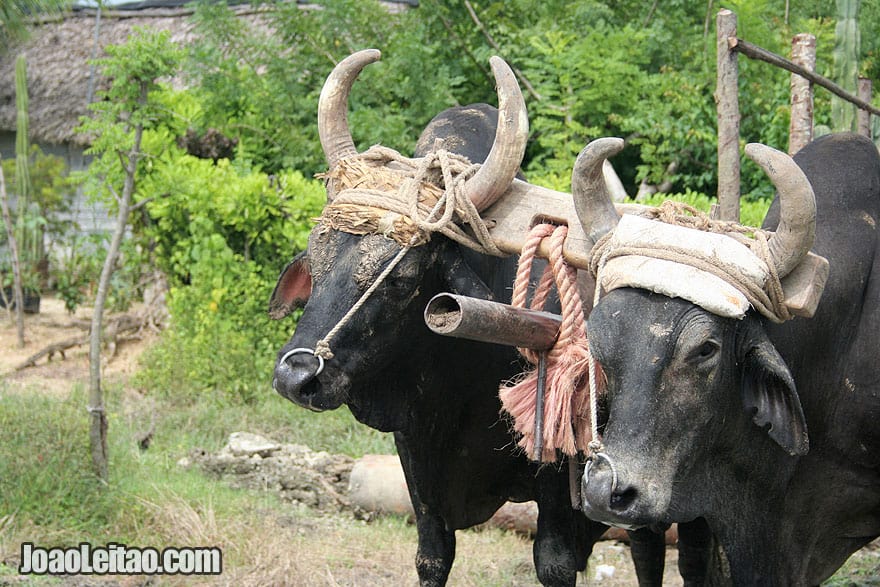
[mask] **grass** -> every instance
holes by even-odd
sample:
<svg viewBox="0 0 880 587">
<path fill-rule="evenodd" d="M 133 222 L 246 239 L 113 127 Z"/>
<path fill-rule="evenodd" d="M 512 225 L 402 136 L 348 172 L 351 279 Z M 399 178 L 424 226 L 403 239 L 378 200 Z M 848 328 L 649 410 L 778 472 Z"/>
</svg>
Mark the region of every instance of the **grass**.
<svg viewBox="0 0 880 587">
<path fill-rule="evenodd" d="M 27 541 L 46 547 L 117 542 L 135 546 L 218 546 L 223 550 L 224 573 L 220 578 L 206 579 L 162 577 L 150 585 L 293 585 L 306 587 L 332 585 L 416 585 L 414 559 L 417 540 L 415 528 L 405 520 L 392 517 L 364 521 L 354 519 L 350 513 L 324 514 L 283 501 L 268 492 L 238 490 L 195 469 L 179 467 L 178 461 L 198 448 L 213 452 L 222 447 L 235 430 L 255 432 L 281 442 L 307 444 L 311 449 L 353 455 L 394 452 L 392 439 L 359 423 L 344 409 L 318 415 L 299 408 L 269 390 L 247 403 L 222 393 L 176 396 L 151 389 L 139 392 L 119 383 L 104 384 L 110 425 L 110 481 L 103 487 L 91 475 L 85 390 L 75 383 L 67 394 L 48 393 L 39 388 L 20 389 L 0 380 L 0 585 L 70 585 L 62 579 L 48 577 L 22 583 L 17 576 L 20 543 Z M 448 584 L 452 587 L 537 586 L 531 559 L 531 541 L 493 528 L 458 533 L 457 558 Z M 827 584 L 835 586 L 879 585 L 880 551 L 874 549 L 855 557 Z M 138 439 L 152 426 L 155 434 L 148 450 L 138 448 Z"/>
<path fill-rule="evenodd" d="M 307 444 L 314 449 L 359 456 L 368 452 L 387 452 L 394 449 L 390 436 L 371 431 L 343 410 L 316 416 L 271 395 L 249 406 L 224 405 L 206 398 L 200 402 L 181 405 L 112 388 L 108 390 L 110 477 L 107 487 L 98 484 L 91 472 L 85 394 L 80 385 L 65 397 L 44 395 L 38 389 L 13 391 L 0 382 L 0 561 L 16 562 L 21 541 L 30 541 L 43 546 L 70 546 L 85 541 L 96 545 L 114 542 L 141 546 L 188 545 L 219 545 L 230 565 L 248 567 L 254 560 L 249 540 L 264 537 L 265 530 L 255 525 L 282 512 L 299 520 L 315 517 L 310 511 L 290 511 L 292 507 L 268 493 L 236 491 L 196 470 L 179 467 L 177 461 L 195 449 L 218 450 L 234 430 L 259 432 L 279 441 Z M 137 441 L 154 417 L 156 422 L 153 442 L 148 450 L 140 450 Z"/>
</svg>

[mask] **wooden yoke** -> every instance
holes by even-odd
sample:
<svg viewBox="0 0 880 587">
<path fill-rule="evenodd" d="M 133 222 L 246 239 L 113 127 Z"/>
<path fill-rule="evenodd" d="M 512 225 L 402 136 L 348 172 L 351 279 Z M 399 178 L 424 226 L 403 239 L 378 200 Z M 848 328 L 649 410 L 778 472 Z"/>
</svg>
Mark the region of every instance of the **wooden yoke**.
<svg viewBox="0 0 880 587">
<path fill-rule="evenodd" d="M 546 223 L 557 225 L 567 225 L 569 229 L 563 248 L 563 257 L 571 265 L 579 269 L 588 269 L 591 249 L 594 243 L 589 239 L 577 217 L 572 195 L 527 183 L 520 180 L 514 180 L 504 196 L 481 213 L 486 223 L 493 241 L 498 248 L 506 253 L 519 255 L 532 228 L 537 224 Z M 636 204 L 615 204 L 618 214 L 628 213 L 637 214 L 648 207 Z M 547 259 L 549 253 L 549 244 L 545 242 L 538 248 L 538 255 Z"/>
<path fill-rule="evenodd" d="M 498 201 L 482 212 L 493 241 L 499 249 L 512 255 L 519 255 L 532 228 L 539 223 L 566 225 L 570 228 L 563 247 L 563 257 L 571 265 L 582 270 L 589 270 L 591 248 L 595 245 L 585 232 L 576 212 L 572 195 L 515 179 L 508 190 Z M 781 279 L 786 306 L 792 314 L 803 317 L 812 317 L 818 305 L 828 274 L 828 261 L 810 251 L 793 271 Z M 637 204 L 614 204 L 618 214 L 644 215 L 649 206 Z M 544 242 L 538 249 L 538 255 L 545 258 L 549 257 L 549 243 Z"/>
</svg>

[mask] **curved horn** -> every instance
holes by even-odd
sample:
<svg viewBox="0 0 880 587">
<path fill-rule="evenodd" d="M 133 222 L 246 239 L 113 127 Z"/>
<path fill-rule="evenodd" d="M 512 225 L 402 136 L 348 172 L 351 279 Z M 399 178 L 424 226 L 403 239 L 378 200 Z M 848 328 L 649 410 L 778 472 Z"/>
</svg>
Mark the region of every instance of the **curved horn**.
<svg viewBox="0 0 880 587">
<path fill-rule="evenodd" d="M 320 141 L 330 168 L 343 158 L 357 154 L 347 121 L 348 98 L 354 81 L 365 66 L 380 59 L 381 52 L 374 49 L 367 49 L 355 53 L 338 63 L 326 80 L 321 92 L 318 105 L 318 128 Z"/>
<path fill-rule="evenodd" d="M 815 239 L 816 206 L 814 193 L 811 184 L 797 164 L 787 154 L 762 144 L 752 143 L 745 146 L 745 154 L 763 169 L 777 189 L 780 207 L 780 221 L 775 233 L 770 239 L 768 244 L 773 262 L 780 277 L 784 277 L 796 267 L 811 248 Z"/>
<path fill-rule="evenodd" d="M 490 62 L 496 81 L 499 103 L 499 116 L 494 143 L 486 160 L 476 174 L 466 182 L 465 192 L 473 202 L 478 211 L 482 211 L 496 201 L 511 184 L 517 173 L 525 151 L 529 128 L 528 118 L 522 93 L 511 69 L 501 57 L 493 56 Z"/>
<path fill-rule="evenodd" d="M 616 226 L 619 216 L 607 189 L 604 176 L 603 167 L 605 160 L 621 151 L 624 146 L 624 139 L 610 137 L 592 140 L 577 157 L 572 174 L 572 193 L 577 214 L 585 233 L 594 243 Z"/>
</svg>

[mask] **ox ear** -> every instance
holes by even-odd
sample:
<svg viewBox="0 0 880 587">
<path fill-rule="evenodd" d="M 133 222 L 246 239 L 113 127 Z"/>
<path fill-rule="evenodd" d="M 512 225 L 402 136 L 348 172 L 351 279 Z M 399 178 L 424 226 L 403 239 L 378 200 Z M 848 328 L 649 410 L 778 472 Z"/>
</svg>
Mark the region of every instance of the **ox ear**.
<svg viewBox="0 0 880 587">
<path fill-rule="evenodd" d="M 753 340 L 747 346 L 743 362 L 744 371 L 742 385 L 742 394 L 745 410 L 752 415 L 753 422 L 766 431 L 771 438 L 792 456 L 803 456 L 809 451 L 809 444 L 806 423 L 793 378 L 786 364 L 775 348 L 762 332 L 758 341 Z"/>
<path fill-rule="evenodd" d="M 304 250 L 294 258 L 281 273 L 275 288 L 270 298 L 268 311 L 270 318 L 277 320 L 283 318 L 296 309 L 301 307 L 308 301 L 311 291 L 312 283 L 309 271 L 307 254 Z"/>
<path fill-rule="evenodd" d="M 450 291 L 455 294 L 487 300 L 494 300 L 492 291 L 474 270 L 463 255 L 463 250 L 457 246 L 452 245 L 443 247 L 440 256 L 440 264 L 442 268 L 443 278 Z"/>
</svg>

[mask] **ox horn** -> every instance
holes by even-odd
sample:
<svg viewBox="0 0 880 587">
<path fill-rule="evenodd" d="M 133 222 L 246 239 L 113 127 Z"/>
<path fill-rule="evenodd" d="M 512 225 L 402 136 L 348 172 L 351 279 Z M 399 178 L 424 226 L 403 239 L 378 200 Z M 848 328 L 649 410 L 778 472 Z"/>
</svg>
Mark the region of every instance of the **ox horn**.
<svg viewBox="0 0 880 587">
<path fill-rule="evenodd" d="M 605 160 L 618 153 L 623 149 L 624 141 L 619 138 L 608 137 L 591 141 L 577 157 L 572 174 L 572 193 L 578 218 L 587 236 L 594 243 L 616 226 L 619 216 L 608 192 L 604 178 L 603 167 Z"/>
<path fill-rule="evenodd" d="M 320 140 L 328 165 L 331 170 L 342 158 L 358 154 L 348 126 L 347 114 L 349 93 L 356 78 L 365 66 L 380 59 L 382 53 L 375 49 L 367 49 L 355 53 L 339 62 L 327 78 L 320 94 L 318 105 L 318 128 Z"/>
<path fill-rule="evenodd" d="M 780 277 L 788 275 L 801 261 L 811 248 L 815 239 L 816 203 L 812 186 L 800 168 L 789 155 L 767 146 L 756 143 L 750 143 L 745 146 L 745 154 L 763 169 L 777 189 L 780 207 L 780 219 L 778 227 L 768 243 L 772 260 Z"/>
<path fill-rule="evenodd" d="M 490 65 L 495 76 L 499 105 L 498 123 L 494 142 L 487 159 L 475 175 L 466 182 L 465 192 L 474 204 L 478 211 L 482 211 L 498 200 L 511 184 L 517 173 L 525 152 L 529 129 L 528 118 L 523 96 L 512 70 L 504 60 L 494 55 L 490 60 Z"/>
<path fill-rule="evenodd" d="M 525 151 L 528 135 L 529 124 L 523 97 L 512 70 L 501 57 L 493 56 L 489 61 L 496 80 L 499 103 L 499 117 L 494 142 L 487 159 L 476 173 L 465 184 L 465 193 L 473 202 L 478 211 L 482 211 L 497 200 L 511 184 L 517 173 Z M 354 81 L 365 66 L 381 58 L 381 52 L 372 48 L 354 53 L 340 62 L 329 75 L 321 91 L 318 108 L 318 126 L 320 141 L 330 169 L 343 158 L 358 154 L 347 123 L 348 97 Z"/>
</svg>

